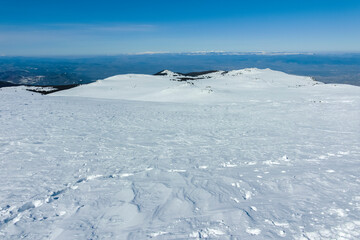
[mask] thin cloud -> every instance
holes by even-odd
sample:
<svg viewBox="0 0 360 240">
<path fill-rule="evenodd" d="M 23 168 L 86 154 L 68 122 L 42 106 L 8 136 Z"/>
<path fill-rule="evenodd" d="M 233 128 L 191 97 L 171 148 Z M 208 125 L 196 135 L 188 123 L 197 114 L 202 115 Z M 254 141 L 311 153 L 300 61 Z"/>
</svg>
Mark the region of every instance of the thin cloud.
<svg viewBox="0 0 360 240">
<path fill-rule="evenodd" d="M 52 24 L 42 25 L 48 29 L 61 30 L 67 30 L 88 31 L 94 31 L 115 32 L 150 32 L 156 30 L 157 27 L 155 25 L 147 24 L 84 24 L 75 23 L 71 24 Z"/>
<path fill-rule="evenodd" d="M 122 32 L 126 33 L 127 32 L 151 32 L 156 30 L 157 26 L 149 24 L 84 24 L 75 23 L 71 24 L 49 24 L 27 25 L 0 25 L 0 34 L 6 33 L 17 32 L 75 32 L 73 31 L 80 32 L 107 32 L 111 33 L 112 32 L 117 33 Z"/>
<path fill-rule="evenodd" d="M 158 26 L 147 24 L 81 24 L 76 23 L 72 24 L 49 24 L 27 25 L 0 25 L 0 42 L 4 43 L 7 42 L 10 44 L 19 43 L 29 43 L 49 41 L 69 40 L 73 40 L 85 38 L 92 38 L 97 39 L 102 37 L 106 37 L 110 39 L 127 35 L 140 34 L 148 34 L 158 30 Z"/>
<path fill-rule="evenodd" d="M 152 25 L 132 25 L 106 26 L 102 26 L 92 25 L 94 26 L 89 26 L 89 30 L 101 31 L 112 32 L 149 32 L 154 31 L 156 30 L 156 26 Z"/>
</svg>

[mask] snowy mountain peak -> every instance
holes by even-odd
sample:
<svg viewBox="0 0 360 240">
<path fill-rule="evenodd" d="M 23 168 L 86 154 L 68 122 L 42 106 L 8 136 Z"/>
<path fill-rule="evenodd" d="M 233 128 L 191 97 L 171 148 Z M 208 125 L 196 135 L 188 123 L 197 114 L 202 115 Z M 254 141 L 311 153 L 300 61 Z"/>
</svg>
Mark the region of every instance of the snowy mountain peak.
<svg viewBox="0 0 360 240">
<path fill-rule="evenodd" d="M 212 70 L 206 71 L 195 72 L 183 73 L 175 72 L 168 70 L 163 70 L 153 75 L 158 76 L 162 76 L 179 77 L 191 77 L 189 78 L 201 77 L 205 75 L 207 75 L 215 73 L 221 73 L 225 71 Z"/>
<path fill-rule="evenodd" d="M 176 73 L 169 70 L 163 70 L 153 75 L 158 76 L 168 76 L 173 77 L 180 76 L 183 74 Z"/>
<path fill-rule="evenodd" d="M 163 70 L 153 75 L 158 76 L 179 77 L 184 77 L 198 79 L 202 79 L 203 77 L 207 77 L 226 76 L 230 76 L 235 77 L 244 74 L 257 74 L 263 72 L 270 72 L 274 71 L 268 68 L 266 69 L 250 68 L 246 68 L 244 69 L 227 71 L 215 70 L 204 71 L 196 72 L 183 73 L 175 72 L 168 70 Z"/>
</svg>

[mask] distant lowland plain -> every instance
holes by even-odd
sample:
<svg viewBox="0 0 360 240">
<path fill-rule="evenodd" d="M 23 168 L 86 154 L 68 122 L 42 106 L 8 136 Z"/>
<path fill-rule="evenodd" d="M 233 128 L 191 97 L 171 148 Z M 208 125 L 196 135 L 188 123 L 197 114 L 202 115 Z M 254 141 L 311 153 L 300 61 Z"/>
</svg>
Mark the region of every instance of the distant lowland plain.
<svg viewBox="0 0 360 240">
<path fill-rule="evenodd" d="M 360 53 L 264 53 L 260 52 L 252 53 L 212 52 L 195 52 L 193 53 L 157 53 L 127 54 L 108 56 L 82 56 L 40 57 L 26 57 L 4 56 L 0 57 L 0 86 L 19 85 L 57 85 L 86 84 L 115 75 L 131 73 L 142 74 L 154 74 L 164 69 L 170 69 L 171 71 L 184 73 L 214 70 L 229 70 L 247 68 L 268 68 L 295 75 L 310 76 L 320 82 L 346 84 L 360 86 Z"/>
</svg>

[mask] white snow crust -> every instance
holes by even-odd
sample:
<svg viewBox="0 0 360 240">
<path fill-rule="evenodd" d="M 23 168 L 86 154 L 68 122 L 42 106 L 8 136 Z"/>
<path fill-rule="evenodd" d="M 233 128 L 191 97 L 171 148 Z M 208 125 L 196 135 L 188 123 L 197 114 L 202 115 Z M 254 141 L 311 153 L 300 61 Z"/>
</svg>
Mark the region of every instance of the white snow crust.
<svg viewBox="0 0 360 240">
<path fill-rule="evenodd" d="M 26 87 L 0 88 L 0 181 L 0 239 L 227 239 L 360 239 L 360 88 L 355 86 L 321 84 L 307 77 L 294 76 L 266 69 L 245 69 L 228 72 L 216 72 L 196 77 L 192 80 L 178 81 L 182 76 L 170 73 L 163 76 L 137 75 L 121 75 L 46 96 L 26 91 Z"/>
</svg>

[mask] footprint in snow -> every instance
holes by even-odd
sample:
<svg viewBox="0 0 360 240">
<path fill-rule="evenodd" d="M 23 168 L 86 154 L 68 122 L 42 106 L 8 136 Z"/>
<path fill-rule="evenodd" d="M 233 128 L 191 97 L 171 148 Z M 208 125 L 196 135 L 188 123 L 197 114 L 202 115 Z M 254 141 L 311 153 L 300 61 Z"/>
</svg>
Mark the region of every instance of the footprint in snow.
<svg viewBox="0 0 360 240">
<path fill-rule="evenodd" d="M 170 172 L 176 172 L 177 173 L 186 172 L 186 170 L 176 169 L 171 169 L 167 171 Z"/>
<path fill-rule="evenodd" d="M 237 165 L 230 162 L 228 162 L 220 164 L 224 167 L 230 168 L 235 167 L 237 167 Z"/>
<path fill-rule="evenodd" d="M 209 167 L 204 165 L 202 166 L 197 167 L 200 169 L 207 169 Z"/>
<path fill-rule="evenodd" d="M 189 237 L 194 238 L 209 238 L 218 237 L 222 235 L 226 235 L 224 234 L 226 233 L 218 229 L 206 228 L 204 229 L 199 230 L 201 231 L 196 231 L 190 234 Z"/>
<path fill-rule="evenodd" d="M 250 166 L 258 164 L 254 161 L 251 162 L 245 162 L 245 164 Z"/>
<path fill-rule="evenodd" d="M 290 160 L 287 155 L 285 155 L 283 156 L 278 160 L 286 161 L 284 162 L 289 162 Z"/>
<path fill-rule="evenodd" d="M 254 211 L 257 211 L 257 208 L 255 206 L 251 206 L 250 209 Z"/>
<path fill-rule="evenodd" d="M 240 188 L 241 186 L 241 182 L 234 182 L 236 183 L 232 183 L 230 184 L 234 187 Z"/>
<path fill-rule="evenodd" d="M 259 235 L 261 232 L 261 230 L 257 228 L 247 228 L 246 231 L 248 234 L 253 235 Z"/>
<path fill-rule="evenodd" d="M 264 161 L 263 164 L 266 165 L 272 166 L 273 165 L 280 165 L 280 162 L 276 161 L 268 160 L 266 161 Z"/>
</svg>

